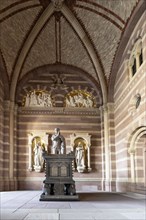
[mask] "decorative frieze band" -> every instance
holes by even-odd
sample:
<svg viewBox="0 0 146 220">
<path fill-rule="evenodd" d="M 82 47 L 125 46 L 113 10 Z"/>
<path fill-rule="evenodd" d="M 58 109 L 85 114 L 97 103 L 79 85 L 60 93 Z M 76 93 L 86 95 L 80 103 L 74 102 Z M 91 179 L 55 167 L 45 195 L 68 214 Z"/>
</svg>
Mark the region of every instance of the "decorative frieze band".
<svg viewBox="0 0 146 220">
<path fill-rule="evenodd" d="M 29 114 L 35 115 L 46 114 L 54 115 L 58 114 L 63 115 L 95 115 L 95 116 L 99 115 L 99 111 L 100 112 L 98 108 L 72 108 L 74 107 L 70 108 L 54 107 L 47 109 L 49 108 L 41 108 L 33 107 L 29 108 L 19 107 L 18 110 L 19 113 L 26 114 L 26 115 Z"/>
</svg>

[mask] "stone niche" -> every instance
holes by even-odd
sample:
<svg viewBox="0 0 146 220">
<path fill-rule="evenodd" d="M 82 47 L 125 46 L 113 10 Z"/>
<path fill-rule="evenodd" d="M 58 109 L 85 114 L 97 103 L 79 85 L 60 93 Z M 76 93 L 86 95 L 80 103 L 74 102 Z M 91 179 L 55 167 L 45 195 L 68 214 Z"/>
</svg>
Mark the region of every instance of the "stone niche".
<svg viewBox="0 0 146 220">
<path fill-rule="evenodd" d="M 42 153 L 49 151 L 47 150 L 48 144 L 48 135 L 47 133 L 37 132 L 34 131 L 34 132 L 28 134 L 28 138 L 29 156 L 29 165 L 28 170 L 31 171 L 39 172 L 43 172 L 45 168 L 45 162 L 43 156 L 42 158 Z"/>
<path fill-rule="evenodd" d="M 86 172 L 90 172 L 92 169 L 90 165 L 90 155 L 91 139 L 91 135 L 90 135 L 87 133 L 75 133 L 70 135 L 71 145 L 71 149 L 74 153 L 75 154 L 74 167 L 73 166 L 74 171 L 76 171 L 80 173 Z"/>
</svg>

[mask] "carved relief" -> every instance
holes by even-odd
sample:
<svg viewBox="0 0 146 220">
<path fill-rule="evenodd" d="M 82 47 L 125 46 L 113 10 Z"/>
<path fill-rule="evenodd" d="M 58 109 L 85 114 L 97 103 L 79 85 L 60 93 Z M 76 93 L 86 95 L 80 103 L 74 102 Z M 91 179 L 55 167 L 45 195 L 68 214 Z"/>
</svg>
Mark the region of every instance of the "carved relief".
<svg viewBox="0 0 146 220">
<path fill-rule="evenodd" d="M 83 90 L 75 90 L 66 95 L 65 100 L 65 106 L 68 107 L 84 107 L 88 108 L 91 107 L 95 107 L 94 99 L 90 93 Z"/>
<path fill-rule="evenodd" d="M 60 175 L 63 176 L 67 176 L 67 166 L 63 165 L 62 165 L 60 169 Z"/>
<path fill-rule="evenodd" d="M 33 90 L 33 91 L 28 92 L 24 98 L 23 99 L 22 105 L 26 107 L 53 107 L 53 101 L 51 95 L 46 91 L 37 90 Z"/>
<path fill-rule="evenodd" d="M 56 164 L 53 164 L 50 169 L 50 176 L 58 176 L 58 166 L 57 168 Z"/>
<path fill-rule="evenodd" d="M 65 78 L 63 75 L 64 74 L 54 74 L 52 77 L 53 84 L 52 82 L 51 89 L 53 90 L 58 89 L 62 90 L 66 90 L 68 88 L 64 82 Z"/>
</svg>

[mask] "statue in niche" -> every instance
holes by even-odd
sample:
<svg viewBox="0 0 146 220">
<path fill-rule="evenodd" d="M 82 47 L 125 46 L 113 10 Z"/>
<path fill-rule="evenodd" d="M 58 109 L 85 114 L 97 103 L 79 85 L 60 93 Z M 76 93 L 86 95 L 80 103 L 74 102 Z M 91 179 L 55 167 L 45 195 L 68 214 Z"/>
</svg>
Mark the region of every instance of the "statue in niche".
<svg viewBox="0 0 146 220">
<path fill-rule="evenodd" d="M 34 150 L 34 168 L 36 172 L 40 172 L 43 168 L 44 162 L 43 155 L 42 157 L 43 153 L 44 155 L 45 149 L 46 148 L 42 147 L 40 140 L 35 146 L 33 152 Z"/>
<path fill-rule="evenodd" d="M 56 132 L 52 135 L 51 139 L 53 144 L 52 145 L 52 154 L 64 154 L 66 153 L 66 149 L 65 138 L 60 134 L 60 130 L 59 128 L 55 128 L 54 132 Z"/>
<path fill-rule="evenodd" d="M 75 154 L 76 162 L 77 169 L 79 168 L 77 167 L 81 167 L 85 168 L 85 160 L 84 162 L 85 154 L 83 144 L 80 142 L 79 142 L 76 148 Z"/>
</svg>

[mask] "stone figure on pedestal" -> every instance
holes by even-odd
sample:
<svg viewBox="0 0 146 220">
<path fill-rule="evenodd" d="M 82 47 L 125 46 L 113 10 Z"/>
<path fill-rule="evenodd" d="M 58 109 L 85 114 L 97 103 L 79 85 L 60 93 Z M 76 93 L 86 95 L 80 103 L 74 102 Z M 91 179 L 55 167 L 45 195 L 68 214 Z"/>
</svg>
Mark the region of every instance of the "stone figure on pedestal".
<svg viewBox="0 0 146 220">
<path fill-rule="evenodd" d="M 34 168 L 36 172 L 40 172 L 42 170 L 43 166 L 44 160 L 42 156 L 43 150 L 41 144 L 41 142 L 38 142 L 35 147 L 33 151 L 34 151 Z"/>
<path fill-rule="evenodd" d="M 84 148 L 81 142 L 79 142 L 77 147 L 76 148 L 75 154 L 76 164 L 78 172 L 83 172 L 85 168 L 85 155 Z"/>
<path fill-rule="evenodd" d="M 65 138 L 60 134 L 60 130 L 59 128 L 55 128 L 54 132 L 55 130 L 55 132 L 52 136 L 51 138 L 52 142 L 52 154 L 64 154 L 66 153 L 66 149 Z"/>
</svg>

